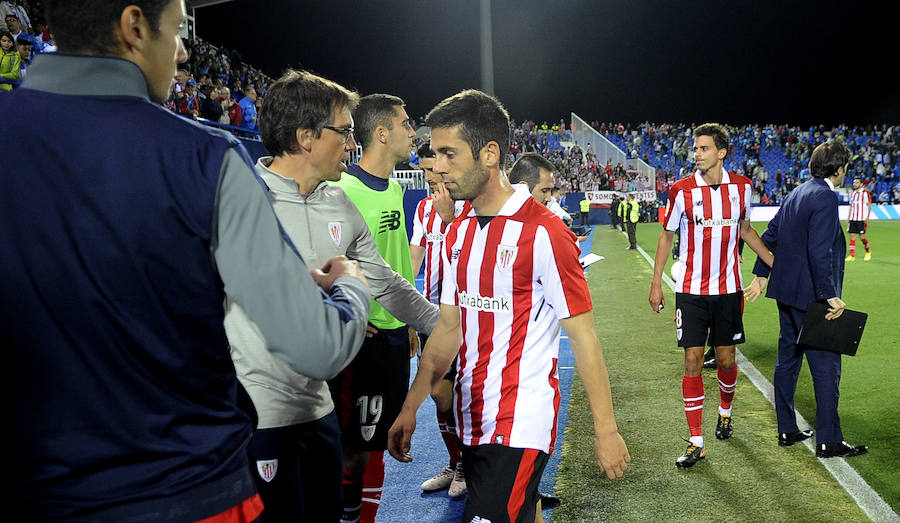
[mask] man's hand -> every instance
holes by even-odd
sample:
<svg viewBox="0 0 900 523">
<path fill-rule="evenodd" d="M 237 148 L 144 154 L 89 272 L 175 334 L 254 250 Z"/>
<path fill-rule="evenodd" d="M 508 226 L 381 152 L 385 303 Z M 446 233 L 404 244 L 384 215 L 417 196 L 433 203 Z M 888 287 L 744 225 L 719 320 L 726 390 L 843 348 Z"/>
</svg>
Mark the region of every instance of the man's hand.
<svg viewBox="0 0 900 523">
<path fill-rule="evenodd" d="M 825 316 L 825 320 L 832 320 L 837 318 L 841 316 L 846 306 L 844 302 L 838 297 L 836 297 L 828 300 L 829 307 L 828 311 Z"/>
<path fill-rule="evenodd" d="M 410 348 L 410 358 L 412 358 L 419 352 L 420 346 L 420 342 L 419 337 L 416 331 L 412 327 L 408 327 L 409 342 Z"/>
<path fill-rule="evenodd" d="M 435 184 L 432 194 L 433 205 L 439 216 L 444 223 L 448 224 L 454 220 L 455 216 L 455 212 L 454 208 L 455 204 L 449 193 L 445 187 L 443 182 Z"/>
<path fill-rule="evenodd" d="M 624 441 L 618 432 L 611 432 L 613 433 L 599 434 L 595 435 L 594 447 L 597 464 L 607 475 L 610 480 L 613 480 L 622 477 L 631 460 L 630 455 Z"/>
<path fill-rule="evenodd" d="M 389 430 L 388 439 L 388 451 L 395 459 L 404 463 L 412 462 L 412 457 L 410 453 L 412 435 L 416 427 L 416 412 L 404 408 L 398 416 Z"/>
<path fill-rule="evenodd" d="M 337 256 L 328 260 L 321 269 L 310 269 L 311 275 L 318 285 L 327 292 L 330 292 L 333 283 L 339 276 L 348 276 L 356 278 L 367 284 L 367 280 L 361 270 L 357 261 L 351 260 L 344 256 Z"/>
<path fill-rule="evenodd" d="M 366 333 L 365 337 L 368 338 L 373 338 L 376 333 L 377 335 L 378 331 L 379 330 L 370 323 L 368 323 L 366 329 Z"/>
<path fill-rule="evenodd" d="M 764 292 L 767 282 L 767 278 L 756 276 L 747 288 L 744 289 L 744 297 L 750 302 L 755 302 Z"/>
<path fill-rule="evenodd" d="M 652 310 L 657 313 L 661 311 L 665 304 L 665 300 L 660 282 L 654 280 L 651 284 L 649 298 L 649 302 Z"/>
</svg>

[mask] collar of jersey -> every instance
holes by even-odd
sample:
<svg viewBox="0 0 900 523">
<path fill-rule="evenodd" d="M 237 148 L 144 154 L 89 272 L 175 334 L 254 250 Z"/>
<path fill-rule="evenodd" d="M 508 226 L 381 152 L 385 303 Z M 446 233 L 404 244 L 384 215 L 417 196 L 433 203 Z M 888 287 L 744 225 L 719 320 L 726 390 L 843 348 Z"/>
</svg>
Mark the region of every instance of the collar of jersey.
<svg viewBox="0 0 900 523">
<path fill-rule="evenodd" d="M 707 186 L 709 185 L 703 178 L 700 170 L 698 169 L 695 173 L 695 181 L 698 186 Z M 730 176 L 727 170 L 723 169 L 723 173 L 722 180 L 719 185 L 730 183 Z"/>
<path fill-rule="evenodd" d="M 531 195 L 526 184 L 513 184 L 514 192 L 509 197 L 498 212 L 496 216 L 511 216 L 518 211 Z"/>
<path fill-rule="evenodd" d="M 280 197 L 295 201 L 299 201 L 304 202 L 318 195 L 324 187 L 327 187 L 327 183 L 323 181 L 318 184 L 312 193 L 306 195 L 300 194 L 297 184 L 293 179 L 285 177 L 273 171 L 268 167 L 273 161 L 273 156 L 264 156 L 259 158 L 256 166 L 258 173 L 262 178 L 269 190 L 270 194 L 276 194 Z"/>
</svg>

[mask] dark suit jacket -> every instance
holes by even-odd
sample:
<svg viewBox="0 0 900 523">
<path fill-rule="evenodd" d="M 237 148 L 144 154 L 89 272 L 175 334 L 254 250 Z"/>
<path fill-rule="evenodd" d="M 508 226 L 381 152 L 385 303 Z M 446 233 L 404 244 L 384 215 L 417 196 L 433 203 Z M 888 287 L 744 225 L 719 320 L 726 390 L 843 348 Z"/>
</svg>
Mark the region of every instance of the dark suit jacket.
<svg viewBox="0 0 900 523">
<path fill-rule="evenodd" d="M 766 296 L 805 311 L 809 302 L 830 299 L 841 295 L 846 247 L 844 235 L 839 222 L 837 196 L 823 179 L 812 179 L 805 182 L 790 193 L 762 236 L 764 242 L 775 255 L 775 261 L 771 271 Z M 759 276 L 769 276 L 770 269 L 759 259 L 752 272 Z"/>
</svg>

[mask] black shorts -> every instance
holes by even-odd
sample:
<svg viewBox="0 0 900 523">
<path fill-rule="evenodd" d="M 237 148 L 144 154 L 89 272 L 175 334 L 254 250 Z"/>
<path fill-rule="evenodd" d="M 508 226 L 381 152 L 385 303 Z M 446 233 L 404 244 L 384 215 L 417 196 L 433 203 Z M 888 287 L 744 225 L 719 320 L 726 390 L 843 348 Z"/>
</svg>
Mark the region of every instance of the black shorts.
<svg viewBox="0 0 900 523">
<path fill-rule="evenodd" d="M 387 449 L 387 434 L 400 411 L 409 387 L 409 339 L 408 330 L 406 326 L 392 330 L 380 330 L 371 338 L 366 338 L 359 352 L 350 365 L 328 383 L 340 424 L 342 444 L 356 451 L 382 451 Z"/>
<path fill-rule="evenodd" d="M 538 489 L 543 471 L 549 459 L 549 455 L 536 449 L 513 448 L 495 444 L 470 446 L 462 445 L 461 449 L 468 493 L 462 521 L 489 521 L 493 523 L 502 523 L 533 522 L 539 497 Z"/>
<path fill-rule="evenodd" d="M 248 450 L 251 472 L 265 507 L 264 515 L 260 521 L 265 523 L 283 521 L 310 523 L 339 520 L 343 508 L 342 489 L 342 460 L 338 422 L 335 413 L 331 412 L 323 418 L 302 424 L 254 431 Z"/>
<path fill-rule="evenodd" d="M 849 221 L 848 228 L 848 233 L 865 234 L 866 230 L 866 225 L 865 221 Z"/>
<path fill-rule="evenodd" d="M 708 296 L 676 293 L 676 305 L 675 318 L 677 343 L 679 347 L 706 347 L 729 346 L 744 343 L 745 339 L 742 318 L 744 300 L 742 291 L 729 294 Z"/>
<path fill-rule="evenodd" d="M 450 367 L 443 377 L 442 380 L 454 381 L 456 377 L 458 356 L 456 356 L 451 363 Z M 428 339 L 428 335 L 419 334 L 420 346 L 419 357 L 421 357 L 422 352 Z"/>
</svg>

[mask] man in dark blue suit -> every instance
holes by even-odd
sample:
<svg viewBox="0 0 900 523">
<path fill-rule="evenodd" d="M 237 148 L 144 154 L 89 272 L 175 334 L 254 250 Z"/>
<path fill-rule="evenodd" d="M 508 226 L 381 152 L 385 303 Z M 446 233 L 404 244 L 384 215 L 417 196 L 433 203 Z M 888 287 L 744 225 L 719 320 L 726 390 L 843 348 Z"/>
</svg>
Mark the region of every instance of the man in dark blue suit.
<svg viewBox="0 0 900 523">
<path fill-rule="evenodd" d="M 837 410 L 841 369 L 841 354 L 807 348 L 798 348 L 797 342 L 808 304 L 813 301 L 827 302 L 829 307 L 826 319 L 835 319 L 843 313 L 846 304 L 840 298 L 844 271 L 845 241 L 838 217 L 838 200 L 833 188 L 841 184 L 848 168 L 850 152 L 841 142 L 828 142 L 817 146 L 809 160 L 812 178 L 790 193 L 762 236 L 764 242 L 775 255 L 775 262 L 771 269 L 771 281 L 766 296 L 777 300 L 780 323 L 778 354 L 774 376 L 775 402 L 779 433 L 778 444 L 787 447 L 812 436 L 812 430 L 800 431 L 795 420 L 794 397 L 799 373 L 805 353 L 813 380 L 817 404 L 816 417 L 816 457 L 848 457 L 867 453 L 867 446 L 851 446 L 844 441 Z M 747 298 L 752 302 L 763 292 L 770 269 L 758 260 L 752 272 L 757 275 L 747 291 Z"/>
</svg>

